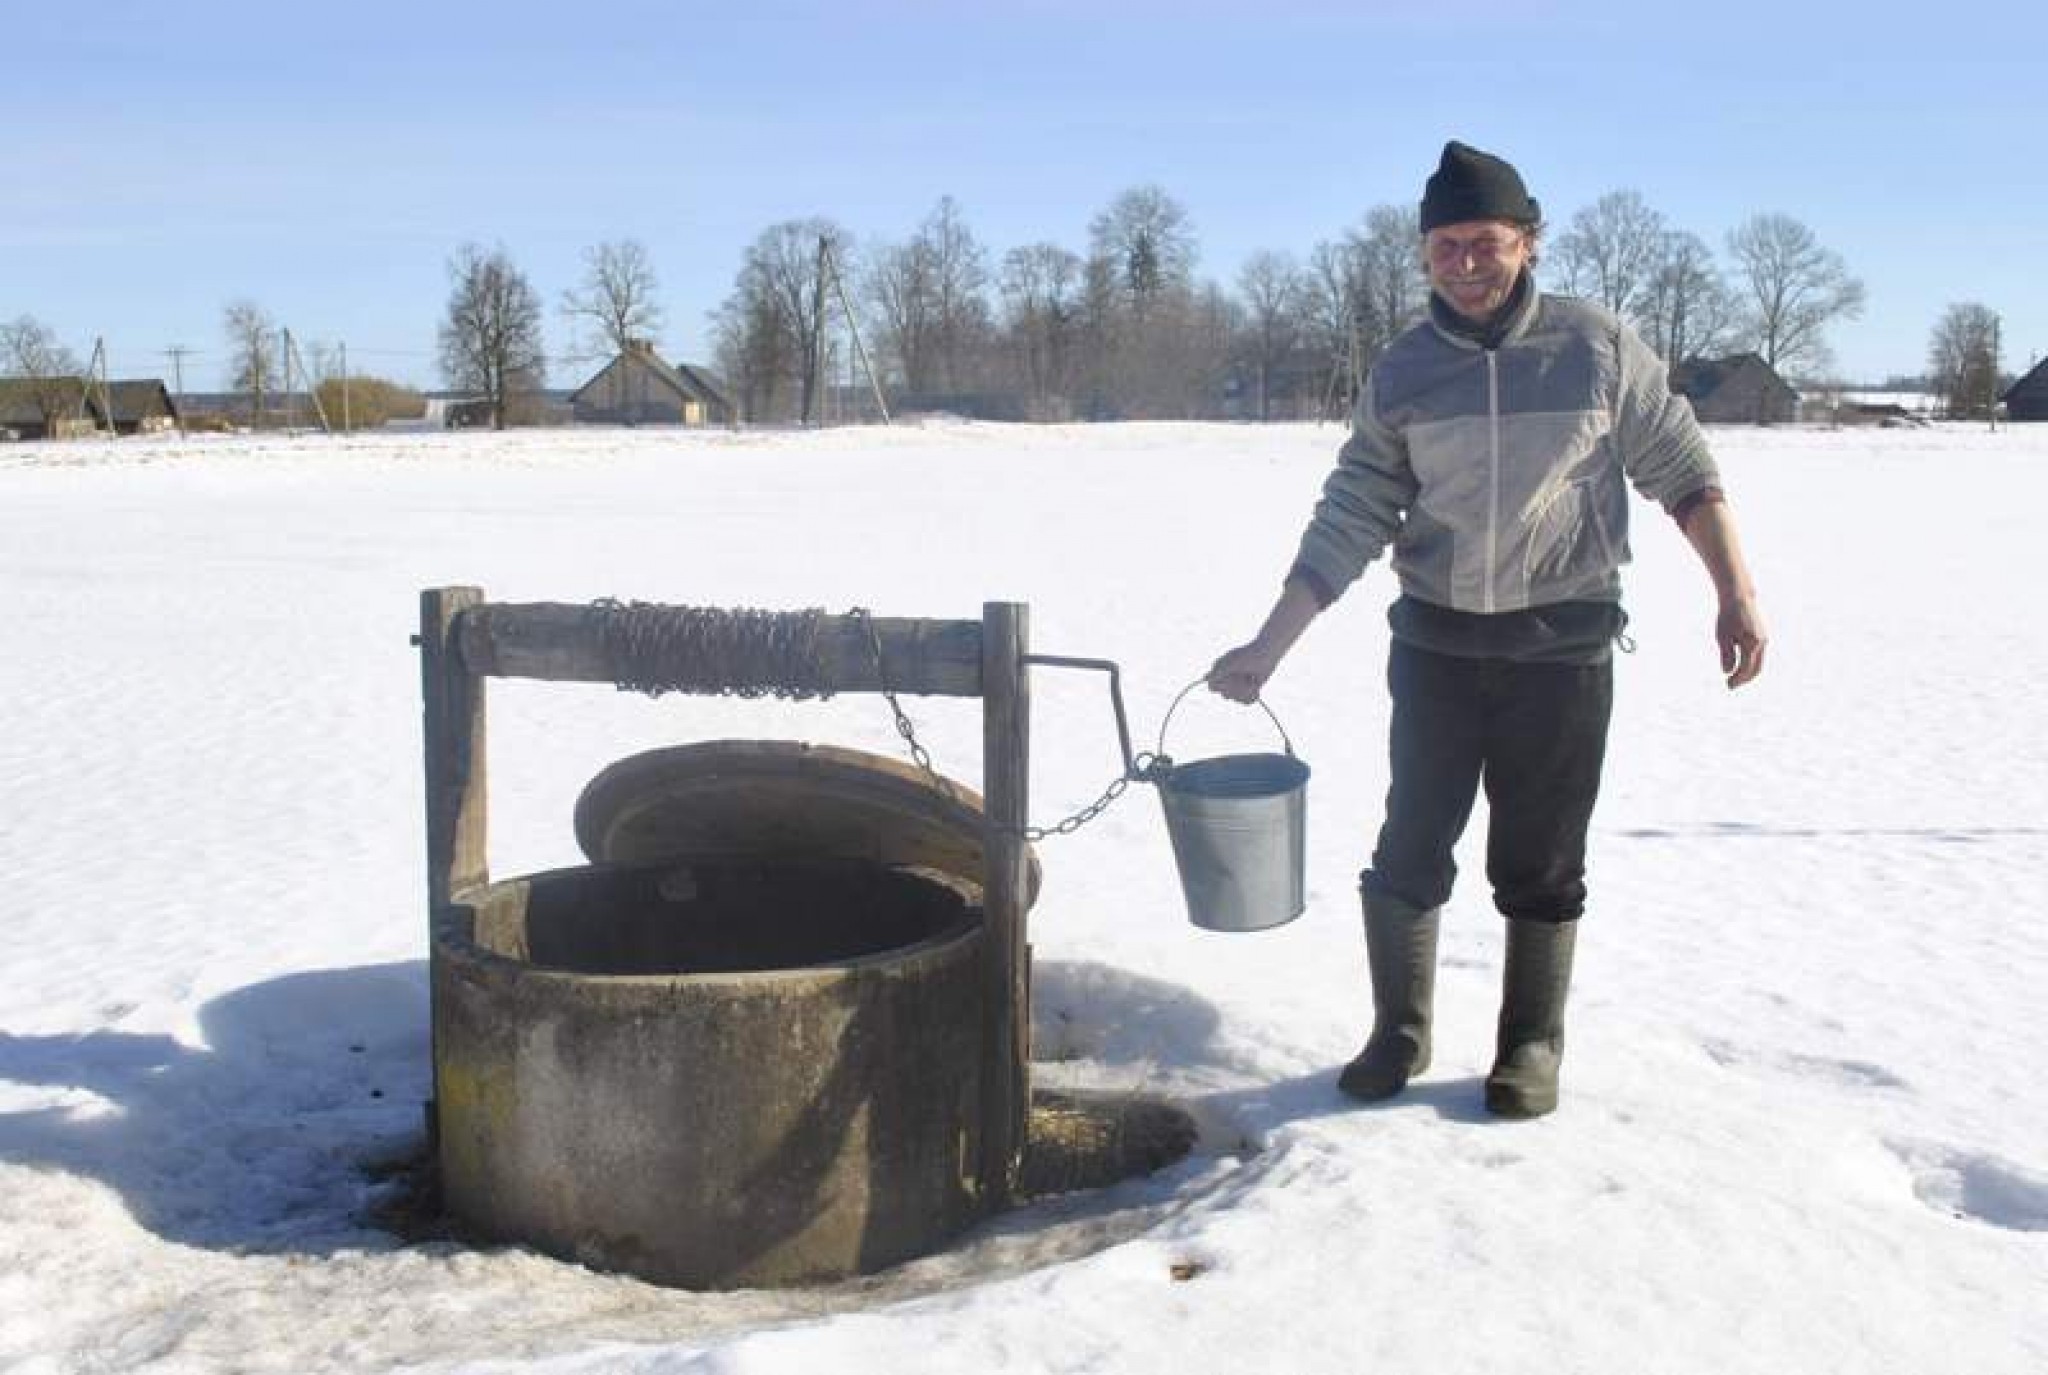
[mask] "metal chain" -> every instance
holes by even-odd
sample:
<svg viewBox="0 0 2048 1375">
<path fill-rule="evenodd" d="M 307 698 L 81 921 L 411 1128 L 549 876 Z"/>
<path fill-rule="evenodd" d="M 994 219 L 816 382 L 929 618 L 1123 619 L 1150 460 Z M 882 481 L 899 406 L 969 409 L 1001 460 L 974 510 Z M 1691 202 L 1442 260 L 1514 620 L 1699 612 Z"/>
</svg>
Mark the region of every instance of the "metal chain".
<svg viewBox="0 0 2048 1375">
<path fill-rule="evenodd" d="M 832 694 L 820 664 L 818 642 L 824 612 L 817 608 L 796 612 L 666 606 L 606 598 L 591 603 L 599 640 L 617 667 L 617 685 L 621 691 L 636 691 L 655 697 L 675 691 L 751 699 L 769 696 L 790 699 L 829 698 Z"/>
<path fill-rule="evenodd" d="M 1148 752 L 1142 752 L 1134 757 L 1135 771 L 1112 781 L 1102 795 L 1093 802 L 1049 827 L 1024 826 L 1023 834 L 1028 841 L 1040 841 L 1055 835 L 1070 835 L 1099 816 L 1127 791 L 1132 781 L 1156 782 L 1163 765 L 1170 763 Z"/>
<path fill-rule="evenodd" d="M 1133 781 L 1155 782 L 1171 761 L 1148 752 L 1140 752 L 1135 758 L 1135 771 L 1113 780 L 1099 798 L 1048 828 L 1025 825 L 1020 832 L 1027 841 L 1038 842 L 1056 835 L 1070 835 L 1099 816 L 1122 795 Z M 914 761 L 934 780 L 945 781 L 932 764 L 929 754 L 917 739 L 913 724 L 903 709 L 884 672 L 881 643 L 870 613 L 865 607 L 853 607 L 846 613 L 866 630 L 873 657 L 878 686 L 893 712 L 896 728 L 906 743 Z"/>
<path fill-rule="evenodd" d="M 928 753 L 916 736 L 913 724 L 902 707 L 897 695 L 889 686 L 883 663 L 881 642 L 870 613 L 866 608 L 857 606 L 849 609 L 848 616 L 865 628 L 873 657 L 878 687 L 893 712 L 896 729 L 907 745 L 912 758 L 927 774 L 936 780 L 944 781 L 933 765 Z"/>
</svg>

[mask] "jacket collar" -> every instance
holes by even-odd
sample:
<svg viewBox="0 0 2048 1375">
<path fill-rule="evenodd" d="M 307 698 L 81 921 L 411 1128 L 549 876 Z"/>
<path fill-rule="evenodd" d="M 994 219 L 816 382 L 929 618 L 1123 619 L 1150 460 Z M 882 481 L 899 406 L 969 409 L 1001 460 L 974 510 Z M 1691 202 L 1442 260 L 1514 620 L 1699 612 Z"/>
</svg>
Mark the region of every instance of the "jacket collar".
<svg viewBox="0 0 2048 1375">
<path fill-rule="evenodd" d="M 1540 301 L 1531 272 L 1525 267 L 1507 299 L 1491 319 L 1483 323 L 1474 323 L 1458 313 L 1433 289 L 1428 302 L 1431 323 L 1439 334 L 1457 346 L 1470 349 L 1495 349 L 1525 333 Z"/>
</svg>

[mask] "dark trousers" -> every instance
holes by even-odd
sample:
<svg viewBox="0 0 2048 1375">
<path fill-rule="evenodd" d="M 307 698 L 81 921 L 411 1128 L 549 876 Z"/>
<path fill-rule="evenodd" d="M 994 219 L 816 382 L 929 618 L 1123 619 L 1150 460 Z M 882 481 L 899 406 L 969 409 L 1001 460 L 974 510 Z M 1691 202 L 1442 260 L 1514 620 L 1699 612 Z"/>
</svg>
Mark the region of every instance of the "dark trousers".
<svg viewBox="0 0 2048 1375">
<path fill-rule="evenodd" d="M 1555 922 L 1576 920 L 1584 911 L 1586 837 L 1599 786 L 1612 704 L 1612 664 L 1543 664 L 1444 656 L 1394 641 L 1387 670 L 1391 695 L 1391 779 L 1385 820 L 1362 887 L 1426 909 L 1442 905 L 1451 893 L 1457 869 L 1452 854 L 1471 814 L 1479 785 L 1484 782 L 1489 808 L 1487 871 L 1496 907 L 1507 917 Z"/>
</svg>

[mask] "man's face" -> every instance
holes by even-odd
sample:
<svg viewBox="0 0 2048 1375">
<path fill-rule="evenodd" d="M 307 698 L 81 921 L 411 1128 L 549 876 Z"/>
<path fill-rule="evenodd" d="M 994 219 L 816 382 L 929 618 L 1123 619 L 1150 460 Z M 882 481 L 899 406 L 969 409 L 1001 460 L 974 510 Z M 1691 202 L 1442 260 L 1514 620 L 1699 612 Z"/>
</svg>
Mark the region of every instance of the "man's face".
<svg viewBox="0 0 2048 1375">
<path fill-rule="evenodd" d="M 1524 228 L 1504 221 L 1486 220 L 1455 223 L 1430 229 L 1423 238 L 1424 263 L 1431 285 L 1458 314 L 1475 322 L 1485 322 L 1508 299 L 1516 280 L 1529 261 L 1532 249 L 1531 236 Z"/>
</svg>

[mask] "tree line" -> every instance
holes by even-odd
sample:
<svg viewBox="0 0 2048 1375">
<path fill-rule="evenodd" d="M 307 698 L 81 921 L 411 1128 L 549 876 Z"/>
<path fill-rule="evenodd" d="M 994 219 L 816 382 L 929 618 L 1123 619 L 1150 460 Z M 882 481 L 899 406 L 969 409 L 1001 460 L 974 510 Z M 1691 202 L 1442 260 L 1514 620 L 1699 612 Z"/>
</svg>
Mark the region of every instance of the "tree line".
<svg viewBox="0 0 2048 1375">
<path fill-rule="evenodd" d="M 715 360 L 748 417 L 813 422 L 828 378 L 842 375 L 855 333 L 869 340 L 886 391 L 907 403 L 963 401 L 993 413 L 1036 419 L 1273 417 L 1324 414 L 1348 406 L 1364 373 L 1392 338 L 1422 317 L 1427 299 L 1414 206 L 1376 205 L 1353 227 L 1305 253 L 1262 249 L 1243 262 L 1230 289 L 1196 277 L 1200 246 L 1185 208 L 1156 185 L 1122 192 L 1093 218 L 1082 251 L 1044 240 L 995 254 L 981 243 L 949 196 L 905 239 L 858 247 L 846 227 L 822 216 L 770 225 L 747 247 L 732 292 L 713 315 Z M 1831 366 L 1828 328 L 1862 314 L 1866 288 L 1808 226 L 1785 213 L 1757 214 L 1727 234 L 1719 256 L 1698 235 L 1672 225 L 1632 189 L 1607 192 L 1541 241 L 1544 286 L 1597 301 L 1631 322 L 1669 363 L 1750 351 L 1791 379 L 1815 378 Z M 1930 365 L 1957 414 L 1973 414 L 1996 400 L 1995 315 L 1979 305 L 1955 306 L 1938 326 L 1932 352 L 1942 361 L 1961 348 L 1972 361 Z M 1960 344 L 1950 338 L 1966 326 L 1977 331 Z M 1993 352 L 1985 367 L 1986 316 Z"/>
<path fill-rule="evenodd" d="M 1306 416 L 1344 408 L 1382 348 L 1422 316 L 1427 298 L 1414 205 L 1375 205 L 1355 226 L 1299 255 L 1281 249 L 1252 252 L 1229 289 L 1197 278 L 1198 243 L 1186 209 L 1158 186 L 1139 186 L 1113 198 L 1091 221 L 1083 251 L 1040 241 L 994 256 L 948 196 L 905 238 L 858 248 L 845 226 L 820 216 L 770 225 L 745 251 L 731 294 L 713 315 L 716 362 L 750 417 L 815 421 L 821 380 L 844 367 L 822 276 L 832 263 L 852 286 L 852 308 L 842 311 L 880 359 L 886 388 L 905 400 L 979 400 L 1023 418 L 1169 418 Z M 1807 225 L 1783 213 L 1755 214 L 1724 236 L 1721 254 L 1656 211 L 1635 191 L 1611 191 L 1541 238 L 1545 288 L 1598 301 L 1635 326 L 1668 364 L 1751 351 L 1792 380 L 1821 378 L 1833 364 L 1828 328 L 1862 315 L 1867 289 Z M 1929 344 L 1929 378 L 1957 415 L 1989 413 L 2000 385 L 1996 311 L 1967 302 L 1950 308 Z"/>
<path fill-rule="evenodd" d="M 1305 254 L 1265 249 L 1248 256 L 1229 287 L 1198 276 L 1199 242 L 1187 210 L 1161 187 L 1125 189 L 1094 216 L 1079 250 L 1046 239 L 995 253 L 979 239 L 956 201 L 944 196 L 906 238 L 861 244 L 841 223 L 819 216 L 771 224 L 745 248 L 730 294 L 710 315 L 715 367 L 747 421 L 819 423 L 835 403 L 843 413 L 869 390 L 852 365 L 863 361 L 890 408 L 944 408 L 1008 419 L 1293 418 L 1341 412 L 1386 343 L 1423 316 L 1427 300 L 1415 206 L 1382 204 Z M 1788 378 L 1813 378 L 1829 368 L 1828 328 L 1862 313 L 1866 288 L 1805 224 L 1786 214 L 1757 214 L 1726 235 L 1720 256 L 1697 234 L 1673 226 L 1632 189 L 1605 193 L 1540 242 L 1544 286 L 1597 301 L 1631 322 L 1669 363 L 1751 350 Z M 495 425 L 535 419 L 547 371 L 542 297 L 504 248 L 465 244 L 453 255 L 436 359 L 445 384 L 483 399 Z M 617 240 L 586 249 L 580 281 L 557 301 L 578 358 L 596 358 L 656 337 L 665 321 L 653 259 L 637 240 Z M 342 378 L 364 385 L 369 423 L 424 403 L 395 384 L 353 378 L 323 349 L 308 360 L 279 356 L 290 340 L 255 302 L 236 300 L 222 314 L 234 386 L 258 399 L 298 375 L 323 388 Z M 1978 302 L 1949 307 L 1929 341 L 1929 378 L 1957 415 L 1988 414 L 2001 386 L 1998 315 Z M 0 371 L 31 379 L 78 375 L 77 358 L 27 315 L 0 327 Z"/>
<path fill-rule="evenodd" d="M 711 314 L 714 365 L 745 420 L 814 424 L 860 405 L 872 386 L 892 409 L 951 409 L 998 418 L 1040 420 L 1294 418 L 1342 412 L 1384 346 L 1424 314 L 1427 298 L 1414 205 L 1376 205 L 1356 225 L 1305 254 L 1263 249 L 1245 260 L 1230 288 L 1198 275 L 1199 240 L 1185 207 L 1160 187 L 1145 184 L 1120 192 L 1091 219 L 1082 249 L 1039 240 L 996 254 L 979 239 L 956 200 L 944 196 L 906 238 L 861 244 L 845 226 L 822 215 L 771 224 L 745 248 L 730 294 Z M 1634 323 L 1669 362 L 1752 349 L 1778 369 L 1800 375 L 1827 366 L 1826 328 L 1861 312 L 1865 289 L 1803 223 L 1783 214 L 1757 215 L 1726 236 L 1726 266 L 1697 235 L 1673 228 L 1634 191 L 1613 191 L 1577 213 L 1543 250 L 1546 284 L 1599 301 Z M 465 245 L 449 263 L 450 293 L 438 343 L 444 381 L 486 399 L 495 422 L 515 421 L 544 380 L 543 299 L 504 249 Z M 581 281 L 558 301 L 581 358 L 615 353 L 660 331 L 659 277 L 644 245 L 621 239 L 587 249 Z"/>
</svg>

